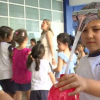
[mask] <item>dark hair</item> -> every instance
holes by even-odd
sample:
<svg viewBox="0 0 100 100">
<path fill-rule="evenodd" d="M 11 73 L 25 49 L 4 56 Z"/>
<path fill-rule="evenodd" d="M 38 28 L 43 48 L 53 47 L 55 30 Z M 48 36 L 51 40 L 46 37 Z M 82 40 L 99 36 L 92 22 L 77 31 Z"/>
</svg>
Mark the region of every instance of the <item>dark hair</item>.
<svg viewBox="0 0 100 100">
<path fill-rule="evenodd" d="M 93 2 L 91 3 L 90 3 L 86 5 L 82 8 L 82 10 L 89 9 L 93 9 L 100 8 L 100 2 Z"/>
<path fill-rule="evenodd" d="M 15 31 L 14 34 L 14 38 L 13 36 L 14 41 L 18 43 L 19 45 L 22 44 L 27 36 L 27 31 L 24 29 L 19 29 Z"/>
<path fill-rule="evenodd" d="M 36 40 L 33 38 L 30 40 L 36 44 Z"/>
<path fill-rule="evenodd" d="M 32 61 L 32 57 L 35 61 L 36 65 L 35 70 L 38 71 L 39 71 L 40 59 L 42 59 L 44 54 L 45 54 L 45 49 L 43 44 L 37 44 L 32 48 L 31 53 L 28 57 L 27 64 L 27 68 L 29 68 L 30 67 L 33 60 Z"/>
<path fill-rule="evenodd" d="M 84 47 L 85 50 L 85 47 L 83 43 L 81 42 L 83 41 L 78 41 L 78 45 L 82 45 L 80 46 Z"/>
<path fill-rule="evenodd" d="M 57 40 L 63 43 L 63 44 L 68 43 L 68 44 L 69 49 L 72 44 L 73 46 L 74 38 L 74 37 L 66 33 L 61 33 L 57 36 Z"/>
<path fill-rule="evenodd" d="M 4 38 L 8 38 L 11 34 L 11 32 L 14 30 L 12 28 L 5 26 L 1 26 L 0 29 L 0 40 L 1 42 Z"/>
</svg>

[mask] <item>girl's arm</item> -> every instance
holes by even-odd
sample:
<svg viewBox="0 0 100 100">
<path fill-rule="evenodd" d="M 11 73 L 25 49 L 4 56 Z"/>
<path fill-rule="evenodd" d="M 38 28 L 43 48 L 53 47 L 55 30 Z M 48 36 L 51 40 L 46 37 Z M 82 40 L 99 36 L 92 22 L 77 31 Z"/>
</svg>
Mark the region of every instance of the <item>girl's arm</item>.
<svg viewBox="0 0 100 100">
<path fill-rule="evenodd" d="M 0 100 L 13 100 L 11 97 L 2 90 L 0 92 Z"/>
<path fill-rule="evenodd" d="M 51 53 L 52 57 L 52 64 L 55 65 L 56 63 L 54 57 L 53 44 L 53 35 L 51 31 L 48 31 L 46 35 L 48 43 L 49 43 Z"/>
<path fill-rule="evenodd" d="M 48 73 L 53 84 L 57 83 L 55 81 L 55 77 L 53 73 L 51 72 Z"/>
<path fill-rule="evenodd" d="M 83 78 L 76 74 L 72 74 L 74 73 L 70 74 L 67 74 L 62 77 L 63 78 L 58 79 L 58 82 L 55 86 L 56 88 L 61 87 L 60 90 L 61 91 L 67 90 L 68 89 L 75 88 L 75 91 L 71 93 L 69 93 L 69 96 L 75 95 L 81 92 L 84 92 L 91 95 L 95 96 L 100 97 L 100 81 L 90 80 L 92 79 L 87 79 Z"/>
<path fill-rule="evenodd" d="M 62 60 L 59 56 L 58 58 L 58 61 L 57 68 L 56 68 L 52 71 L 56 72 L 60 72 L 62 70 L 63 62 L 63 58 Z"/>
</svg>

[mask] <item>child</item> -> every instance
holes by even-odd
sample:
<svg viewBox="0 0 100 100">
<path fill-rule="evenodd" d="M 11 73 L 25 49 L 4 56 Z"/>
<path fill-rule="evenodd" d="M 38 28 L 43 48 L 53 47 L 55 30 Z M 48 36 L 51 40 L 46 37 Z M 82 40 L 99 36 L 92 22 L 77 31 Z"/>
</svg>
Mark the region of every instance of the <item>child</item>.
<svg viewBox="0 0 100 100">
<path fill-rule="evenodd" d="M 31 44 L 29 48 L 31 49 L 36 45 L 36 41 L 33 37 L 31 40 Z"/>
<path fill-rule="evenodd" d="M 57 68 L 54 69 L 54 72 L 56 72 L 55 75 L 56 78 L 59 78 L 61 74 L 65 74 L 66 69 L 67 65 L 66 65 L 68 61 L 70 54 L 70 47 L 73 43 L 74 39 L 73 37 L 65 33 L 62 33 L 58 35 L 57 38 L 58 47 L 60 51 L 63 51 L 59 53 L 58 56 L 58 63 Z M 74 64 L 76 63 L 76 59 L 77 59 L 76 55 L 74 53 L 73 58 L 70 64 L 70 66 L 71 66 L 68 73 L 74 73 Z"/>
<path fill-rule="evenodd" d="M 31 91 L 30 100 L 47 100 L 47 98 L 48 92 L 50 88 L 50 85 L 49 76 L 53 84 L 55 84 L 55 78 L 51 70 L 50 66 L 49 61 L 45 59 L 45 49 L 43 44 L 36 44 L 32 49 L 30 56 L 28 57 L 27 66 L 32 73 L 31 86 Z M 35 59 L 33 61 L 31 58 L 31 57 Z"/>
<path fill-rule="evenodd" d="M 0 100 L 13 100 L 10 96 L 3 91 L 1 85 L 0 87 Z"/>
<path fill-rule="evenodd" d="M 78 44 L 77 49 L 79 52 L 80 53 L 76 56 L 78 57 L 77 60 L 77 65 L 78 65 L 81 58 L 85 56 L 84 48 L 85 48 L 81 41 L 79 41 Z"/>
<path fill-rule="evenodd" d="M 24 91 L 26 92 L 26 96 L 27 100 L 29 100 L 30 96 L 31 80 L 31 72 L 29 72 L 26 66 L 27 56 L 29 55 L 30 51 L 30 49 L 26 48 L 26 44 L 28 39 L 27 37 L 27 33 L 26 30 L 22 29 L 19 29 L 15 31 L 14 36 L 14 41 L 18 43 L 18 47 L 13 49 L 13 59 L 12 57 L 13 63 L 13 67 L 12 65 L 13 69 L 13 77 L 12 79 L 15 83 L 15 87 L 16 93 L 15 100 L 22 100 L 22 92 Z"/>
<path fill-rule="evenodd" d="M 70 95 L 74 95 L 78 93 L 80 93 L 80 98 L 80 100 L 100 100 L 100 20 L 94 20 L 90 22 L 89 22 L 84 30 L 81 35 L 81 38 L 84 45 L 88 48 L 90 53 L 89 56 L 85 56 L 81 59 L 78 67 L 77 72 L 78 75 L 74 74 L 65 75 L 65 76 L 60 79 L 58 85 L 56 87 L 62 86 L 61 87 L 63 88 L 60 90 L 64 90 L 66 89 L 73 88 L 74 86 L 75 90 L 74 92 L 69 94 Z M 100 8 L 100 3 L 94 2 L 96 3 L 92 3 L 85 6 L 84 9 L 93 9 Z M 83 92 L 81 93 L 79 92 Z M 62 87 L 63 86 L 65 87 Z M 95 96 L 92 96 L 93 95 Z M 96 97 L 97 96 L 99 97 Z"/>
<path fill-rule="evenodd" d="M 8 93 L 10 96 L 14 98 L 15 91 L 14 86 L 14 82 L 11 81 L 12 77 L 12 66 L 9 55 L 10 54 L 9 49 L 10 51 L 12 50 L 8 48 L 12 47 L 10 46 L 12 45 L 7 42 L 11 42 L 13 35 L 13 29 L 12 29 L 9 27 L 5 26 L 1 26 L 0 29 L 0 83 L 4 91 Z"/>
</svg>

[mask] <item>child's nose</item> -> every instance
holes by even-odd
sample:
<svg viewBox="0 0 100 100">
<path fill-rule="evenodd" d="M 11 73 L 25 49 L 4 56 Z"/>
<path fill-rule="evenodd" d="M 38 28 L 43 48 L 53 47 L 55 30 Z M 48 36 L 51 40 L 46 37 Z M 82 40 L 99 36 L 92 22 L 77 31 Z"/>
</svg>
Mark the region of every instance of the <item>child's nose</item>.
<svg viewBox="0 0 100 100">
<path fill-rule="evenodd" d="M 94 31 L 91 30 L 87 31 L 87 38 L 93 38 L 93 32 Z"/>
</svg>

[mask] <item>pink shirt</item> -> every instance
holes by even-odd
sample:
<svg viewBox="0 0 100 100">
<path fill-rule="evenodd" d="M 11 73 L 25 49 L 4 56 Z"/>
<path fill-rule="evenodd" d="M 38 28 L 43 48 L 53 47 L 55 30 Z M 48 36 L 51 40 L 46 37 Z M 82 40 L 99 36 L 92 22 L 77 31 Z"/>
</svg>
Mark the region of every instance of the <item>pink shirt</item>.
<svg viewBox="0 0 100 100">
<path fill-rule="evenodd" d="M 15 48 L 14 47 L 13 54 L 13 66 L 12 64 L 13 72 L 13 76 L 12 80 L 16 82 L 17 83 L 22 84 L 26 84 L 31 82 L 31 78 L 32 74 L 30 71 L 29 72 L 26 66 L 26 63 L 28 54 L 31 50 L 32 49 L 25 48 L 21 50 L 19 50 Z"/>
</svg>

